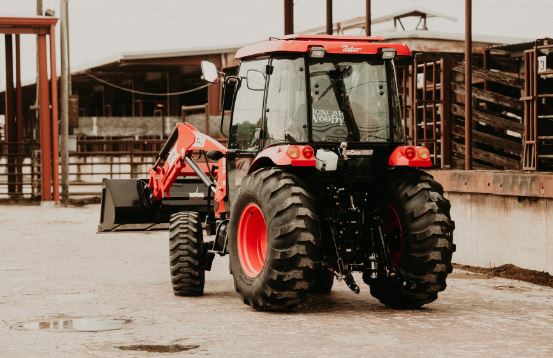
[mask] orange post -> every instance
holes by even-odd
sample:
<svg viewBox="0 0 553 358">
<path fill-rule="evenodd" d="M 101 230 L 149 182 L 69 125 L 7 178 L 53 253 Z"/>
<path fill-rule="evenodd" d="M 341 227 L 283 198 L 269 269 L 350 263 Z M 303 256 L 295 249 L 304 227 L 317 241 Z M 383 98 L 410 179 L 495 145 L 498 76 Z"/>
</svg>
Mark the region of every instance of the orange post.
<svg viewBox="0 0 553 358">
<path fill-rule="evenodd" d="M 52 201 L 52 158 L 51 135 L 50 104 L 48 82 L 48 74 L 46 42 L 46 35 L 42 34 L 38 36 L 37 48 L 38 46 L 39 68 L 39 117 L 41 160 L 41 167 L 42 201 Z"/>
<path fill-rule="evenodd" d="M 52 133 L 52 142 L 53 188 L 53 198 L 56 204 L 58 204 L 60 199 L 59 184 L 59 135 L 58 112 L 58 103 L 56 63 L 55 40 L 55 26 L 51 24 L 50 31 L 50 55 L 51 77 L 51 96 L 52 100 L 51 111 Z"/>
</svg>

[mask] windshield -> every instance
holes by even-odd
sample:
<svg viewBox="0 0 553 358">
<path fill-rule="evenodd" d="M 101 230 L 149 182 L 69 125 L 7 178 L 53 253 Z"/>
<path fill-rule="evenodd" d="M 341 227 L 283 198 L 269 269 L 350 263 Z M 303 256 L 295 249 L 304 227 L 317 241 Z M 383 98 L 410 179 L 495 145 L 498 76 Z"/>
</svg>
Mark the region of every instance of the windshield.
<svg viewBox="0 0 553 358">
<path fill-rule="evenodd" d="M 369 59 L 365 58 L 353 59 L 349 56 L 347 60 L 343 58 L 312 60 L 309 67 L 311 102 L 312 106 L 312 137 L 315 142 L 372 142 L 403 141 L 403 135 L 393 65 L 391 61 L 378 58 Z M 395 133 L 392 132 L 391 124 Z"/>
</svg>

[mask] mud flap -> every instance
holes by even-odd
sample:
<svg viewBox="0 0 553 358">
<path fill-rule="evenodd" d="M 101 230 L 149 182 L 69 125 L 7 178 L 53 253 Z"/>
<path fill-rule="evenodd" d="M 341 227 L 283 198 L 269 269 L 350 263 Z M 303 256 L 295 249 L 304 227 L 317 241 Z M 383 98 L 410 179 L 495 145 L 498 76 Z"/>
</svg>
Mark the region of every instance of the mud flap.
<svg viewBox="0 0 553 358">
<path fill-rule="evenodd" d="M 208 190 L 201 180 L 196 178 L 186 178 L 176 181 L 171 189 L 169 198 L 165 198 L 160 202 L 151 202 L 150 193 L 147 183 L 147 179 L 104 179 L 102 183 L 101 212 L 98 232 L 115 231 L 142 231 L 168 229 L 171 214 L 180 211 L 196 211 L 203 215 L 212 212 L 208 199 Z"/>
</svg>

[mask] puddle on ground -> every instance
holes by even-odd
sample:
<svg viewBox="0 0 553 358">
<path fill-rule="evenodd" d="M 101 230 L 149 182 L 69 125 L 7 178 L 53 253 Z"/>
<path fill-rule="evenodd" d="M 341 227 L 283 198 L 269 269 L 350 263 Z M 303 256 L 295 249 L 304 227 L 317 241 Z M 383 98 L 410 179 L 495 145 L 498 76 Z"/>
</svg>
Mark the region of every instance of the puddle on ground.
<svg viewBox="0 0 553 358">
<path fill-rule="evenodd" d="M 186 351 L 199 348 L 199 345 L 185 345 L 177 344 L 161 345 L 157 345 L 139 344 L 137 345 L 117 346 L 115 347 L 121 350 L 136 351 L 146 352 L 165 353 L 173 353 Z"/>
<path fill-rule="evenodd" d="M 18 324 L 12 328 L 23 330 L 35 330 L 60 331 L 69 332 L 73 331 L 80 332 L 95 332 L 117 330 L 121 329 L 123 325 L 130 322 L 129 320 L 117 319 L 95 318 L 63 319 L 52 319 Z"/>
</svg>

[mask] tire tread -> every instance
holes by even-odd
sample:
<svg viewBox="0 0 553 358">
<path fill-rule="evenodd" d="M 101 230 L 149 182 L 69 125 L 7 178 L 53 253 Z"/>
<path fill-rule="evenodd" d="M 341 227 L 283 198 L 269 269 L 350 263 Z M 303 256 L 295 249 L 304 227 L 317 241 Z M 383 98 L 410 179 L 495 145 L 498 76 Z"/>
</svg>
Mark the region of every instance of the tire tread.
<svg viewBox="0 0 553 358">
<path fill-rule="evenodd" d="M 171 217 L 170 222 L 169 257 L 171 280 L 174 294 L 178 296 L 198 296 L 203 295 L 205 280 L 205 271 L 203 267 L 203 233 L 198 212 L 175 212 Z"/>
</svg>

